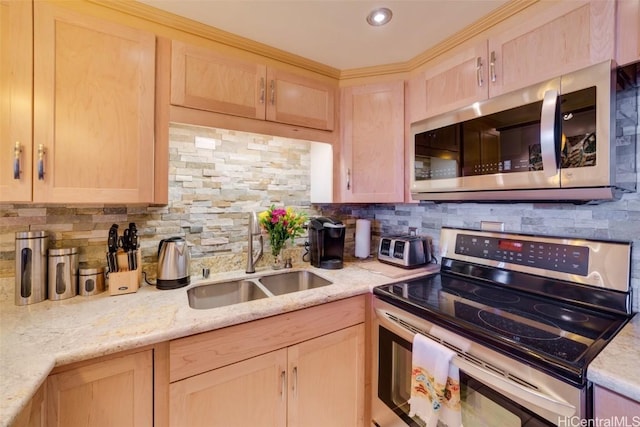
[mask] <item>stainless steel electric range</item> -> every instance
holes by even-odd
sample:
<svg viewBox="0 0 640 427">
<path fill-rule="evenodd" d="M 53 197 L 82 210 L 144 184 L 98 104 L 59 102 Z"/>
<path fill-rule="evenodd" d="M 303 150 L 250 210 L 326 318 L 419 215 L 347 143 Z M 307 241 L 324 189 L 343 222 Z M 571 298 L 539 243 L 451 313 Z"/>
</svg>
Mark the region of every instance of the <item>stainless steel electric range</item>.
<svg viewBox="0 0 640 427">
<path fill-rule="evenodd" d="M 373 366 L 372 423 L 382 427 L 421 425 L 420 421 L 409 417 L 407 403 L 410 391 L 411 343 L 415 333 L 421 333 L 457 351 L 453 361 L 460 368 L 463 426 L 513 426 L 566 425 L 592 416 L 591 386 L 586 377 L 587 366 L 632 316 L 630 279 L 631 242 L 562 238 L 450 228 L 443 228 L 440 239 L 441 273 L 381 286 L 374 289 L 374 311 L 373 343 L 378 347 L 377 359 Z"/>
</svg>

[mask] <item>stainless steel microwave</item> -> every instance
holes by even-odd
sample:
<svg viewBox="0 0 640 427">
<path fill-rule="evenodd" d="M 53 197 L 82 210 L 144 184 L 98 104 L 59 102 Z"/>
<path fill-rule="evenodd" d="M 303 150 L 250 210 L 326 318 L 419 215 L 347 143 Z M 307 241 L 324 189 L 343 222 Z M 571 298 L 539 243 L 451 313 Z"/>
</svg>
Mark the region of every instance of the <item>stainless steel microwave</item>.
<svg viewBox="0 0 640 427">
<path fill-rule="evenodd" d="M 607 61 L 575 72 L 516 91 L 475 103 L 459 110 L 429 118 L 411 125 L 412 144 L 410 144 L 410 189 L 414 199 L 442 201 L 451 200 L 559 200 L 584 201 L 617 199 L 622 192 L 636 191 L 635 160 L 635 142 L 629 147 L 617 147 L 615 131 L 617 72 L 614 61 Z"/>
</svg>

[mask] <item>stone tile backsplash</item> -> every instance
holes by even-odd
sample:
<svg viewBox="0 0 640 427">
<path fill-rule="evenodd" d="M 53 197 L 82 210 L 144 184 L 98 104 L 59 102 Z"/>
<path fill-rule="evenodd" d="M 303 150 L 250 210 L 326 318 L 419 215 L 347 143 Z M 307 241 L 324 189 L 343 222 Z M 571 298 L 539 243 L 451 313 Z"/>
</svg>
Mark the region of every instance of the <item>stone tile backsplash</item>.
<svg viewBox="0 0 640 427">
<path fill-rule="evenodd" d="M 13 299 L 14 253 L 14 232 L 29 230 L 50 230 L 50 247 L 78 246 L 81 262 L 104 265 L 107 231 L 113 222 L 123 228 L 135 221 L 140 231 L 144 271 L 154 278 L 157 246 L 160 239 L 176 235 L 184 236 L 191 245 L 192 257 L 191 274 L 198 274 L 205 265 L 213 271 L 244 270 L 246 262 L 248 212 L 265 210 L 269 205 L 291 206 L 312 216 L 321 214 L 342 219 L 348 227 L 345 248 L 346 258 L 353 258 L 355 225 L 356 218 L 372 219 L 372 254 L 376 252 L 378 239 L 381 234 L 406 233 L 410 227 L 416 227 L 419 233 L 432 236 L 437 249 L 441 226 L 476 228 L 485 220 L 504 222 L 506 231 L 587 238 L 632 240 L 634 244 L 631 275 L 634 292 L 634 310 L 640 310 L 640 194 L 626 194 L 618 201 L 592 205 L 578 205 L 567 203 L 432 203 L 356 205 L 311 205 L 309 201 L 309 142 L 291 139 L 172 123 L 170 130 L 170 162 L 169 205 L 161 207 L 103 206 L 0 205 L 0 293 Z M 632 95 L 618 101 L 616 142 L 640 164 L 638 145 L 637 89 Z M 296 263 L 302 263 L 304 236 L 287 250 Z M 269 265 L 268 249 L 260 265 Z M 626 163 L 620 169 L 628 171 Z"/>
<path fill-rule="evenodd" d="M 160 207 L 118 206 L 12 205 L 0 205 L 0 278 L 14 278 L 15 231 L 48 230 L 50 234 L 50 247 L 79 247 L 80 262 L 105 266 L 106 239 L 109 227 L 116 222 L 121 230 L 134 221 L 139 229 L 143 261 L 143 270 L 155 278 L 158 242 L 162 239 L 172 236 L 184 236 L 190 245 L 192 256 L 192 274 L 198 274 L 203 266 L 209 267 L 212 272 L 246 268 L 248 212 L 265 210 L 271 205 L 288 206 L 311 215 L 318 215 L 318 210 L 309 203 L 309 142 L 249 133 L 176 124 L 171 124 L 170 132 L 169 205 Z M 303 238 L 299 238 L 296 247 L 287 248 L 296 261 L 301 262 Z M 265 255 L 258 265 L 272 262 L 266 246 Z"/>
</svg>

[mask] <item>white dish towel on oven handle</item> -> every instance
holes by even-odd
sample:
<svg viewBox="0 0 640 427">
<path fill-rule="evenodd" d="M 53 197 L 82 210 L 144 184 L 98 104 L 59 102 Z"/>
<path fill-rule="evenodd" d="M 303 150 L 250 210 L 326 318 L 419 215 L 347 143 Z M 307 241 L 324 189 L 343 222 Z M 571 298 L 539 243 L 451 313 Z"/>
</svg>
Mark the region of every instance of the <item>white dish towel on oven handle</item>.
<svg viewBox="0 0 640 427">
<path fill-rule="evenodd" d="M 439 421 L 449 427 L 462 427 L 460 400 L 459 369 L 451 362 L 455 353 L 443 345 L 420 334 L 415 334 L 413 341 L 412 360 L 410 410 L 410 417 L 417 416 L 425 422 L 427 427 L 436 427 Z"/>
</svg>

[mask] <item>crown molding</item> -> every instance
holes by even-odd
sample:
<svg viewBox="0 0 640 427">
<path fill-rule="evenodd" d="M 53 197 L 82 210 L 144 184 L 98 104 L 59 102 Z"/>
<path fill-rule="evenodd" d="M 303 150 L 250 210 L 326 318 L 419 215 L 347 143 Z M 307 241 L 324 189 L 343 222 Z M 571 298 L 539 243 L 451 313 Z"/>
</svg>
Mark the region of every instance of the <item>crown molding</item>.
<svg viewBox="0 0 640 427">
<path fill-rule="evenodd" d="M 362 78 L 409 72 L 423 65 L 433 59 L 467 41 L 514 15 L 540 1 L 541 0 L 511 0 L 495 10 L 490 14 L 466 27 L 445 40 L 413 58 L 405 62 L 378 66 L 342 70 L 338 79 L 343 80 Z"/>
<path fill-rule="evenodd" d="M 352 69 L 340 70 L 312 60 L 209 26 L 132 0 L 88 0 L 89 2 L 180 31 L 251 53 L 294 66 L 332 78 L 342 80 L 373 77 L 410 72 L 431 60 L 480 34 L 490 28 L 536 3 L 541 0 L 511 0 L 495 10 L 490 14 L 468 26 L 447 39 L 413 58 L 405 62 Z"/>
<path fill-rule="evenodd" d="M 495 10 L 490 14 L 470 25 L 438 44 L 419 55 L 408 61 L 408 66 L 411 71 L 451 49 L 478 35 L 505 20 L 540 1 L 541 0 L 512 0 Z"/>
<path fill-rule="evenodd" d="M 238 49 L 311 71 L 335 79 L 339 78 L 340 70 L 329 66 L 240 36 L 158 9 L 148 5 L 131 0 L 87 0 L 90 2 L 129 15 L 161 25 Z"/>
</svg>

